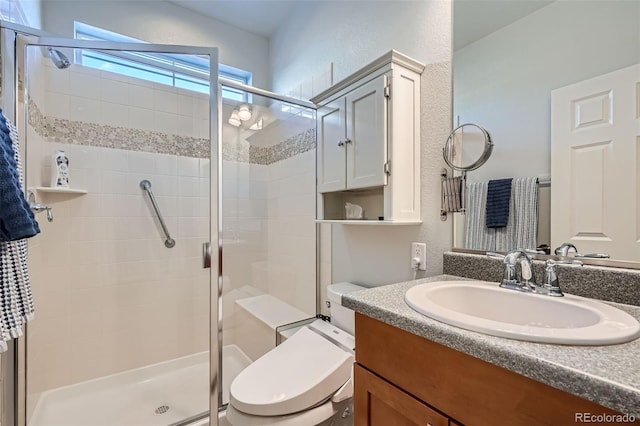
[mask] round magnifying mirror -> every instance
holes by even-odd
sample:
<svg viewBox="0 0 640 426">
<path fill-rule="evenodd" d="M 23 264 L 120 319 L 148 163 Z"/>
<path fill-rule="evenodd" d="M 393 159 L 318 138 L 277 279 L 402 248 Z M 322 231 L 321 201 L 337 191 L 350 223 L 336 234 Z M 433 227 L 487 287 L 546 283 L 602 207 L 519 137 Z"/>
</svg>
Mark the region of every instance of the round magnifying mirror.
<svg viewBox="0 0 640 426">
<path fill-rule="evenodd" d="M 483 128 L 475 124 L 468 123 L 459 126 L 451 132 L 443 148 L 443 155 L 446 163 L 451 167 L 457 170 L 464 171 L 468 171 L 477 169 L 487 161 L 491 154 L 493 146 L 489 133 Z"/>
</svg>

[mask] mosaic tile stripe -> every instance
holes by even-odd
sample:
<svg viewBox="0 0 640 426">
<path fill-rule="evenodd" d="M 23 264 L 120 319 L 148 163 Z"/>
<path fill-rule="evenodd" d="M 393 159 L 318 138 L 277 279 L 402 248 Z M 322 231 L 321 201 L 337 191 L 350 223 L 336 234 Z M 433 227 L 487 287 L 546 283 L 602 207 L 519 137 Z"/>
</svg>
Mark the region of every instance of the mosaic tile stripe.
<svg viewBox="0 0 640 426">
<path fill-rule="evenodd" d="M 199 158 L 209 158 L 209 139 L 189 137 L 166 133 L 77 121 L 45 116 L 31 98 L 29 104 L 29 123 L 45 141 L 52 142 L 95 146 L 100 147 L 176 155 Z"/>
<path fill-rule="evenodd" d="M 249 162 L 255 164 L 260 164 L 269 165 L 301 154 L 316 148 L 316 132 L 314 127 L 295 135 L 282 142 L 267 148 L 249 146 Z"/>
<path fill-rule="evenodd" d="M 47 142 L 52 142 L 94 146 L 108 148 L 177 155 L 196 158 L 209 158 L 209 139 L 188 137 L 173 134 L 91 123 L 45 116 L 33 100 L 29 98 L 29 123 L 40 136 Z M 223 150 L 223 160 L 265 165 L 269 165 L 306 152 L 316 148 L 316 135 L 315 128 L 311 128 L 275 145 L 268 147 L 261 147 L 251 146 L 246 140 L 239 143 L 224 143 Z"/>
</svg>

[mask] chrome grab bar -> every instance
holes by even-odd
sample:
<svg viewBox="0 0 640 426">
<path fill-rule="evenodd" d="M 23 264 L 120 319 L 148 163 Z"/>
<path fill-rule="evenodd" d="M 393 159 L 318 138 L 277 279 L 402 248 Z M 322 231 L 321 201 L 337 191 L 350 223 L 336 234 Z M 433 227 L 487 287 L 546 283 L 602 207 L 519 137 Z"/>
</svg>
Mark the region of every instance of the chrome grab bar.
<svg viewBox="0 0 640 426">
<path fill-rule="evenodd" d="M 171 248 L 175 246 L 175 240 L 171 238 L 170 234 L 167 228 L 163 218 L 160 212 L 154 196 L 151 190 L 151 182 L 148 180 L 142 180 L 140 183 L 140 188 L 146 192 L 153 207 L 157 216 L 159 222 L 165 235 L 165 240 L 164 244 L 166 248 Z"/>
</svg>

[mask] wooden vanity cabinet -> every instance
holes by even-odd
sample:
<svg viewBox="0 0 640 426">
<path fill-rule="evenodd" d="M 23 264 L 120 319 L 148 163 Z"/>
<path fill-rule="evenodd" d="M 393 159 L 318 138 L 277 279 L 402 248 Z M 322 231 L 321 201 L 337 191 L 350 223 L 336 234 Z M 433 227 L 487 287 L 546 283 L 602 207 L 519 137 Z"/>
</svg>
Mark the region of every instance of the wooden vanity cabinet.
<svg viewBox="0 0 640 426">
<path fill-rule="evenodd" d="M 354 368 L 354 404 L 355 426 L 400 425 L 423 425 L 537 426 L 541 425 L 556 426 L 576 424 L 575 413 L 617 414 L 615 411 L 431 341 L 361 314 L 356 314 L 356 364 Z"/>
</svg>

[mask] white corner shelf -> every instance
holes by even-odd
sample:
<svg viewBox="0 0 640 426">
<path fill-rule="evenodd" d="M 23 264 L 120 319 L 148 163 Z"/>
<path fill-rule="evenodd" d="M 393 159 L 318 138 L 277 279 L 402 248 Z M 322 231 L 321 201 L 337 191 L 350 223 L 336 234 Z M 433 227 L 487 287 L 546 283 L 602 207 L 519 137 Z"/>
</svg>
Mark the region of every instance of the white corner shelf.
<svg viewBox="0 0 640 426">
<path fill-rule="evenodd" d="M 87 190 L 79 189 L 68 188 L 46 187 L 37 187 L 35 188 L 38 192 L 47 193 L 72 194 L 87 194 L 88 192 Z"/>
</svg>

